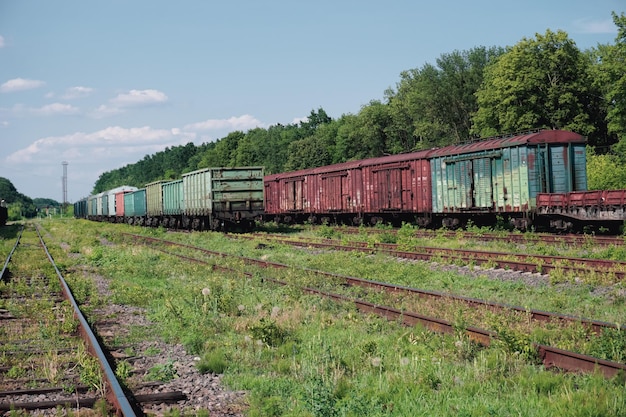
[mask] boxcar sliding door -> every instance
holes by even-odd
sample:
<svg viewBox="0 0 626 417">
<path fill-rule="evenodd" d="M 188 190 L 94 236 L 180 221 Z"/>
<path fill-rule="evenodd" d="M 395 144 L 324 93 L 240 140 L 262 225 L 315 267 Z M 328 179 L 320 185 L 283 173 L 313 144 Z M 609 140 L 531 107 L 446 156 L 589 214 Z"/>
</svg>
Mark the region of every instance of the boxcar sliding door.
<svg viewBox="0 0 626 417">
<path fill-rule="evenodd" d="M 472 160 L 473 164 L 473 207 L 486 208 L 492 207 L 493 203 L 492 178 L 492 160 L 489 158 L 480 158 Z"/>
<path fill-rule="evenodd" d="M 302 177 L 298 179 L 290 179 L 286 180 L 284 184 L 285 188 L 284 194 L 285 198 L 282 209 L 288 211 L 303 211 L 303 189 L 304 181 Z"/>
<path fill-rule="evenodd" d="M 397 169 L 377 169 L 373 170 L 374 182 L 374 201 L 375 205 L 373 208 L 376 210 L 386 211 L 403 210 L 402 192 L 402 177 L 401 169 L 395 168 Z"/>
</svg>

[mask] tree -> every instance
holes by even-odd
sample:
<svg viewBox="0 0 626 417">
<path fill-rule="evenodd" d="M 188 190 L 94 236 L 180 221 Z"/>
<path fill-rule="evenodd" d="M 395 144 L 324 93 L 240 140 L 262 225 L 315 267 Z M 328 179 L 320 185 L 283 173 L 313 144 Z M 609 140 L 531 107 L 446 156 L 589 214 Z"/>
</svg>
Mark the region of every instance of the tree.
<svg viewBox="0 0 626 417">
<path fill-rule="evenodd" d="M 614 149 L 622 161 L 626 164 L 626 15 L 613 13 L 613 20 L 618 29 L 618 33 L 615 39 L 615 45 L 599 45 L 594 52 L 594 58 L 598 63 L 594 69 L 594 82 L 604 98 L 608 134 L 612 136 L 611 140 L 608 144 L 618 142 Z"/>
<path fill-rule="evenodd" d="M 474 125 L 472 132 L 484 136 L 541 128 L 564 129 L 575 131 L 584 135 L 592 135 L 597 129 L 596 125 L 599 121 L 592 119 L 589 109 L 597 106 L 599 94 L 593 89 L 590 76 L 590 63 L 564 31 L 553 32 L 549 30 L 543 35 L 537 34 L 535 40 L 525 38 L 500 57 L 494 64 L 486 68 L 482 87 L 477 91 L 478 110 L 473 118 Z"/>
<path fill-rule="evenodd" d="M 392 141 L 406 150 L 417 148 L 421 149 L 461 142 L 469 138 L 471 127 L 471 118 L 478 108 L 475 94 L 482 84 L 484 68 L 504 53 L 504 49 L 497 47 L 478 47 L 467 51 L 455 51 L 449 54 L 443 54 L 436 60 L 436 65 L 426 64 L 422 68 L 401 72 L 401 80 L 397 86 L 397 92 L 390 90 L 386 92 L 393 121 L 388 131 Z"/>
<path fill-rule="evenodd" d="M 235 166 L 237 148 L 240 141 L 244 138 L 245 134 L 240 131 L 230 132 L 226 137 L 216 142 L 215 146 L 209 149 L 202 155 L 198 164 L 198 168 Z"/>
<path fill-rule="evenodd" d="M 36 216 L 36 207 L 31 198 L 19 193 L 10 180 L 0 177 L 0 198 L 4 200 L 7 205 L 8 209 L 9 220 L 18 220 L 22 217 L 32 217 Z"/>
<path fill-rule="evenodd" d="M 285 165 L 285 169 L 288 171 L 303 169 L 327 165 L 331 159 L 327 149 L 324 145 L 318 138 L 312 136 L 307 138 L 295 141 L 289 145 L 288 154 L 288 159 Z"/>
<path fill-rule="evenodd" d="M 626 189 L 626 171 L 623 167 L 623 162 L 614 154 L 597 154 L 592 148 L 588 147 L 587 152 L 587 164 L 588 186 L 588 190 L 599 190 L 622 189 Z"/>
<path fill-rule="evenodd" d="M 307 137 L 313 134 L 318 127 L 329 122 L 333 121 L 321 107 L 316 111 L 312 110 L 306 121 L 300 122 L 300 126 L 301 130 L 302 138 Z"/>
</svg>

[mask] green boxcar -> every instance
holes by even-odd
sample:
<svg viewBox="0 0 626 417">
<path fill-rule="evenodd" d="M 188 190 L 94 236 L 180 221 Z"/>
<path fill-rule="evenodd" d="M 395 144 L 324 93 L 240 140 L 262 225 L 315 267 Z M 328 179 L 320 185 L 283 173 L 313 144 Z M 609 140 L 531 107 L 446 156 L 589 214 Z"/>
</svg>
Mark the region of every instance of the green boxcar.
<svg viewBox="0 0 626 417">
<path fill-rule="evenodd" d="M 212 220 L 217 219 L 235 221 L 252 218 L 262 214 L 264 207 L 263 167 L 240 167 L 230 168 L 222 167 L 220 168 L 206 168 L 182 175 L 183 184 L 184 202 L 183 212 L 188 217 L 207 217 Z"/>
<path fill-rule="evenodd" d="M 177 216 L 182 215 L 185 206 L 184 205 L 183 179 L 167 182 L 162 185 L 163 195 L 163 214 L 169 216 Z"/>
<path fill-rule="evenodd" d="M 574 191 L 583 191 L 587 189 L 586 170 L 585 137 L 572 132 L 551 130 L 546 130 L 514 136 L 480 141 L 464 145 L 451 146 L 434 151 L 429 155 L 431 163 L 434 213 L 472 212 L 495 213 L 528 212 L 536 208 L 536 194 L 541 193 L 560 193 Z"/>
</svg>

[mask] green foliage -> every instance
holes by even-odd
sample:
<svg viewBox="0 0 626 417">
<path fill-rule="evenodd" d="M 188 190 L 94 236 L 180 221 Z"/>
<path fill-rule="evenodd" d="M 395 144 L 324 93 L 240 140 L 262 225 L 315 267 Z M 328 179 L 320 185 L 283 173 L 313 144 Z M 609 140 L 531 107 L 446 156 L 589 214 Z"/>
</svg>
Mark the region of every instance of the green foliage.
<svg viewBox="0 0 626 417">
<path fill-rule="evenodd" d="M 272 347 L 277 347 L 283 344 L 289 336 L 288 332 L 280 327 L 273 321 L 266 318 L 261 318 L 258 324 L 250 326 L 249 330 L 255 340 L 261 340 L 266 345 Z"/>
<path fill-rule="evenodd" d="M 154 381 L 168 382 L 178 377 L 174 364 L 174 360 L 170 360 L 163 364 L 158 364 L 150 368 L 146 376 L 147 380 Z"/>
<path fill-rule="evenodd" d="M 587 147 L 587 164 L 588 190 L 603 190 L 622 189 L 626 188 L 626 169 L 624 169 L 624 163 L 626 160 L 622 161 L 619 156 L 612 154 L 596 154 L 593 148 Z"/>
<path fill-rule="evenodd" d="M 601 120 L 594 120 L 588 109 L 598 107 L 601 99 L 599 92 L 592 86 L 589 60 L 581 53 L 565 32 L 547 30 L 545 34 L 537 34 L 535 39 L 524 39 L 514 46 L 497 60 L 494 64 L 486 68 L 482 87 L 477 91 L 478 109 L 473 119 L 475 125 L 472 130 L 482 136 L 492 136 L 496 134 L 540 128 L 569 129 L 585 135 L 593 134 Z"/>
<path fill-rule="evenodd" d="M 132 365 L 127 361 L 123 360 L 116 363 L 115 372 L 116 377 L 122 382 L 127 380 L 130 376 L 132 372 Z"/>
<path fill-rule="evenodd" d="M 442 146 L 467 140 L 470 136 L 471 117 L 478 109 L 475 93 L 480 87 L 483 81 L 485 67 L 496 60 L 504 52 L 503 48 L 476 47 L 468 51 L 456 51 L 443 55 L 435 61 L 437 65 L 427 64 L 420 68 L 402 72 L 396 92 L 390 91 L 386 93 L 388 97 L 392 123 L 387 130 L 393 141 L 404 151 L 414 148 L 425 149 L 435 146 Z"/>
<path fill-rule="evenodd" d="M 621 363 L 626 362 L 626 331 L 620 329 L 608 328 L 603 330 L 600 336 L 598 336 L 591 341 L 590 355 L 598 358 L 605 359 Z"/>
<path fill-rule="evenodd" d="M 228 363 L 224 351 L 220 349 L 214 349 L 204 354 L 199 362 L 198 361 L 197 367 L 200 373 L 204 374 L 209 372 L 217 374 L 222 374 L 228 367 Z"/>
</svg>

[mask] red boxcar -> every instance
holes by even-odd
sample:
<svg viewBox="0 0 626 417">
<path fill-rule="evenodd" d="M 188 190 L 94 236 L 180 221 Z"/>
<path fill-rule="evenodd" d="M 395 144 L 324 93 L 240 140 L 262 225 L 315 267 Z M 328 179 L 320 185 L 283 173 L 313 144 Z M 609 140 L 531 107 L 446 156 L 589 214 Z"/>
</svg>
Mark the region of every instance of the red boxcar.
<svg viewBox="0 0 626 417">
<path fill-rule="evenodd" d="M 335 221 L 356 224 L 364 222 L 376 223 L 382 221 L 396 222 L 407 221 L 422 223 L 428 222 L 429 214 L 432 210 L 430 164 L 426 157 L 431 151 L 418 152 L 354 161 L 322 167 L 265 176 L 266 215 L 282 222 L 294 222 L 307 221 L 316 222 Z"/>
</svg>

